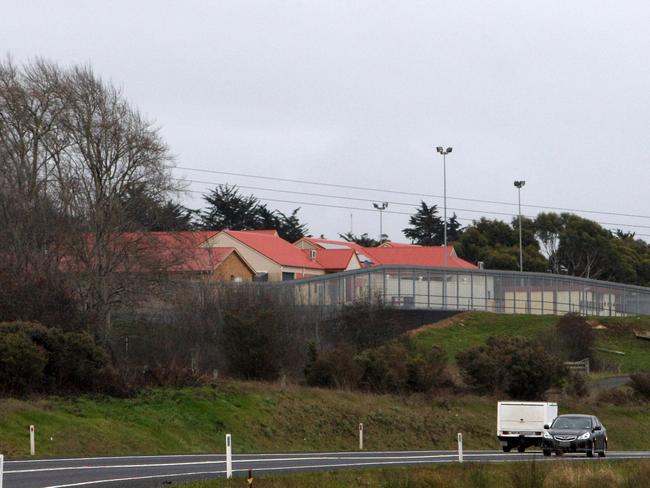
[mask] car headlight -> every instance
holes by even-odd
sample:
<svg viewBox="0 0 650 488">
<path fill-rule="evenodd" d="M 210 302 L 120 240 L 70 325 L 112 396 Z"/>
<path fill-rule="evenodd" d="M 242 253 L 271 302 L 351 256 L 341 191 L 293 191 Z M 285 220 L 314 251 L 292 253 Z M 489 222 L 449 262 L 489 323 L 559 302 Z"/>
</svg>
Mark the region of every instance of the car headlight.
<svg viewBox="0 0 650 488">
<path fill-rule="evenodd" d="M 591 434 L 589 432 L 585 432 L 585 433 L 578 437 L 578 439 L 583 440 L 589 439 Z"/>
<path fill-rule="evenodd" d="M 547 432 L 549 431 L 544 431 L 543 436 L 546 439 L 552 439 L 552 436 Z"/>
</svg>

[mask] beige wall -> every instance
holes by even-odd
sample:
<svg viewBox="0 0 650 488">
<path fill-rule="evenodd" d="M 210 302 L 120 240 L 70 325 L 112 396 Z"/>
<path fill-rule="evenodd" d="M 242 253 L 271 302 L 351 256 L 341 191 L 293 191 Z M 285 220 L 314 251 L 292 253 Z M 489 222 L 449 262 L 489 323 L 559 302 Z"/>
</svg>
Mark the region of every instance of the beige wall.
<svg viewBox="0 0 650 488">
<path fill-rule="evenodd" d="M 280 281 L 282 275 L 281 266 L 257 251 L 249 247 L 238 240 L 225 233 L 220 233 L 211 238 L 202 245 L 202 247 L 232 247 L 236 249 L 246 261 L 254 269 L 256 273 L 268 273 L 270 281 Z"/>
<path fill-rule="evenodd" d="M 216 268 L 213 274 L 213 278 L 220 281 L 238 281 L 249 282 L 253 280 L 254 273 L 241 259 L 237 254 L 233 252 Z"/>
</svg>

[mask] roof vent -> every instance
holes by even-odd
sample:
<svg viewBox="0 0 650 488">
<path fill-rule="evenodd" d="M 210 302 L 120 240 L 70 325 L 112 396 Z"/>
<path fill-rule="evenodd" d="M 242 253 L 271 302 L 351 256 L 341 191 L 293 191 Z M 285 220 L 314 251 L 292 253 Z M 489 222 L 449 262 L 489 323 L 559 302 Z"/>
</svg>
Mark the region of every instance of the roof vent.
<svg viewBox="0 0 650 488">
<path fill-rule="evenodd" d="M 478 265 L 479 269 L 484 269 L 484 262 L 482 261 L 478 261 Z"/>
<path fill-rule="evenodd" d="M 316 259 L 317 251 L 315 249 L 311 249 L 309 253 L 309 258 L 310 260 L 315 261 Z"/>
</svg>

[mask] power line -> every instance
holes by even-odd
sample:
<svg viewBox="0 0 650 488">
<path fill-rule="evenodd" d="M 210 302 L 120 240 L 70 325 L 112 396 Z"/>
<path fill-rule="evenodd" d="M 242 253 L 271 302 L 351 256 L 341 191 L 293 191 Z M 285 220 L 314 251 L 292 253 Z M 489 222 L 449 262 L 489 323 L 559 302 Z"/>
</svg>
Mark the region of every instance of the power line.
<svg viewBox="0 0 650 488">
<path fill-rule="evenodd" d="M 236 184 L 236 187 L 255 190 L 267 191 L 307 196 L 313 196 L 345 200 L 371 202 L 375 200 L 355 197 L 317 193 L 303 192 L 291 190 L 281 190 L 269 188 L 241 185 Z M 484 209 L 469 209 L 448 207 L 451 211 L 468 212 L 478 213 L 482 215 L 499 215 L 512 217 L 516 217 L 518 214 L 507 213 Z M 650 229 L 650 225 L 621 223 L 596 221 L 596 223 L 605 226 L 616 226 L 634 228 Z M 178 181 L 188 181 L 192 183 L 211 185 L 226 185 L 229 183 L 224 183 L 199 180 L 185 180 L 173 178 Z M 388 201 L 392 204 L 413 207 L 417 208 L 418 204 L 401 202 L 392 202 Z M 365 209 L 335 206 L 331 208 L 342 208 L 357 209 L 365 211 L 374 211 L 371 209 Z M 408 215 L 413 215 L 410 213 L 387 211 L 388 213 Z M 531 219 L 535 219 L 535 215 L 523 215 L 521 216 Z M 472 221 L 474 219 L 464 218 L 459 220 Z M 200 193 L 197 190 L 192 192 Z M 272 201 L 274 199 L 266 199 Z"/>
<path fill-rule="evenodd" d="M 199 172 L 268 180 L 321 186 L 366 191 L 434 198 L 444 198 L 439 195 L 385 189 L 328 183 L 324 183 L 306 180 L 283 178 L 222 171 L 188 167 L 184 166 L 178 166 L 174 169 L 181 169 Z M 561 211 L 576 212 L 605 215 L 650 219 L 650 215 L 631 214 L 615 212 L 590 210 L 532 204 L 522 204 L 522 207 L 545 209 Z M 448 196 L 446 198 L 455 200 L 511 206 L 516 206 L 519 204 L 511 202 L 490 200 Z"/>
<path fill-rule="evenodd" d="M 186 181 L 192 183 L 211 185 L 233 185 L 243 189 L 266 191 L 291 194 L 307 196 L 313 196 L 346 200 L 368 202 L 376 202 L 377 199 L 368 199 L 364 198 L 338 195 L 334 195 L 309 192 L 304 192 L 289 190 L 284 190 L 244 185 L 220 182 L 216 182 L 197 180 L 186 180 L 173 178 L 178 181 Z M 391 205 L 405 206 L 413 208 L 417 208 L 419 205 L 415 203 L 409 203 L 384 200 Z M 487 213 L 488 211 L 471 209 L 458 208 L 448 207 L 448 210 L 479 213 Z M 489 212 L 490 214 L 514 217 L 518 215 L 506 212 L 489 211 Z"/>
<path fill-rule="evenodd" d="M 376 210 L 369 208 L 357 207 L 342 205 L 336 205 L 324 203 L 308 202 L 302 201 L 278 199 L 261 197 L 256 197 L 258 200 L 268 202 L 286 203 L 294 205 L 309 206 L 338 209 L 353 210 L 368 212 L 376 212 Z M 385 210 L 384 213 L 398 215 L 411 216 L 411 213 Z M 198 190 L 180 189 L 176 189 L 176 191 L 194 193 L 203 195 L 206 193 Z M 476 219 L 457 217 L 457 220 L 473 223 Z M 635 236 L 650 237 L 650 234 L 635 233 Z M 624 224 L 624 226 L 631 227 L 630 225 Z"/>
</svg>

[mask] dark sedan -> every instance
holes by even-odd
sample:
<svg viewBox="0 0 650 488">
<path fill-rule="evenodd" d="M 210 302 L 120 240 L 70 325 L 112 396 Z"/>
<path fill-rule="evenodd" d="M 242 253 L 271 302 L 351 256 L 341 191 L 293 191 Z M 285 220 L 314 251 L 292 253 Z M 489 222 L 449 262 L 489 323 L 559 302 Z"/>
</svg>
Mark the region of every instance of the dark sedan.
<svg viewBox="0 0 650 488">
<path fill-rule="evenodd" d="M 545 425 L 545 431 L 543 435 L 542 447 L 544 456 L 550 456 L 552 452 L 561 455 L 566 452 L 574 452 L 585 453 L 589 457 L 593 457 L 596 452 L 599 457 L 605 457 L 607 449 L 607 431 L 597 417 L 589 415 L 561 415 L 554 420 L 551 426 Z"/>
</svg>

